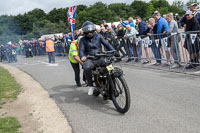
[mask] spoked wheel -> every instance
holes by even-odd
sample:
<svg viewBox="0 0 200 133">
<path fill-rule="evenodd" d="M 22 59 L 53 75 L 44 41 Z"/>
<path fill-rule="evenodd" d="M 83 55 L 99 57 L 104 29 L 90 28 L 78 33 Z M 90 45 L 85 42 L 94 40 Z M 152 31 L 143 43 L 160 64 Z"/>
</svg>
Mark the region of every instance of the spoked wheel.
<svg viewBox="0 0 200 133">
<path fill-rule="evenodd" d="M 112 99 L 113 103 L 117 110 L 121 113 L 125 113 L 129 110 L 131 101 L 130 100 L 130 94 L 128 86 L 123 76 L 118 76 L 120 77 L 115 77 L 115 79 L 113 81 L 115 89 L 113 90 L 116 90 L 112 92 Z"/>
<path fill-rule="evenodd" d="M 95 82 L 96 88 L 93 93 L 93 96 L 97 97 L 101 94 L 100 93 L 98 90 L 99 86 L 100 87 L 99 83 L 101 83 L 98 79 L 99 77 L 95 75 L 94 78 L 94 82 L 93 80 L 94 84 Z"/>
</svg>

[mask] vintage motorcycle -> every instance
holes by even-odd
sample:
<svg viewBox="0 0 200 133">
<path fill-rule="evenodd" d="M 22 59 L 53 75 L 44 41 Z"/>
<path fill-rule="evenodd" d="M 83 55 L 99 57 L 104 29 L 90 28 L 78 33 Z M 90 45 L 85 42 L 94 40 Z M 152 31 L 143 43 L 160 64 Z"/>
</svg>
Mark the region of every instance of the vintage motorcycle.
<svg viewBox="0 0 200 133">
<path fill-rule="evenodd" d="M 92 70 L 93 80 L 96 86 L 96 90 L 95 88 L 93 95 L 97 97 L 100 93 L 103 97 L 103 98 L 107 100 L 107 99 L 112 100 L 113 103 L 117 110 L 118 111 L 121 113 L 125 113 L 129 110 L 131 102 L 130 98 L 130 94 L 128 86 L 124 77 L 123 71 L 121 68 L 113 66 L 114 62 L 113 64 L 114 58 L 115 60 L 114 53 L 116 51 L 108 51 L 104 52 L 97 53 L 93 56 L 89 56 L 86 58 L 103 58 L 105 61 L 106 62 L 100 65 L 96 65 L 94 69 Z"/>
</svg>

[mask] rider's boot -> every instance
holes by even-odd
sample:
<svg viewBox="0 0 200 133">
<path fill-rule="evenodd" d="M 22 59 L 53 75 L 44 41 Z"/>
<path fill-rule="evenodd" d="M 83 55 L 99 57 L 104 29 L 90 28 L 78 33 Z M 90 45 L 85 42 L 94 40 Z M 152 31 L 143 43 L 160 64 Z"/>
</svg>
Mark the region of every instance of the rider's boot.
<svg viewBox="0 0 200 133">
<path fill-rule="evenodd" d="M 90 87 L 88 90 L 88 95 L 93 95 L 94 89 L 94 87 Z"/>
</svg>

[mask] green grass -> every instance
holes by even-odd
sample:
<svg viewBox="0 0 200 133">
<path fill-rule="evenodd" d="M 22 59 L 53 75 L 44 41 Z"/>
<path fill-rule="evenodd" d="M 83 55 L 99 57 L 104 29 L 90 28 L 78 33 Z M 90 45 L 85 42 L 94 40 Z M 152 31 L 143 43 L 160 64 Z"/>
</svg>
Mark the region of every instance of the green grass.
<svg viewBox="0 0 200 133">
<path fill-rule="evenodd" d="M 9 101 L 12 101 L 16 99 L 19 94 L 21 90 L 21 86 L 15 81 L 14 77 L 12 77 L 10 73 L 5 69 L 4 70 L 1 66 L 0 68 L 0 107 L 4 104 Z"/>
<path fill-rule="evenodd" d="M 6 117 L 4 118 L 0 118 L 0 133 L 20 133 L 19 130 L 20 126 L 21 128 L 20 124 L 16 118 L 10 117 Z"/>
<path fill-rule="evenodd" d="M 0 67 L 0 110 L 6 102 L 9 102 L 15 100 L 19 94 L 21 90 L 21 87 L 15 80 L 7 70 Z M 19 130 L 20 126 L 21 127 L 19 122 L 16 118 L 12 117 L 7 117 L 3 118 L 0 118 L 0 133 L 20 133 Z"/>
</svg>

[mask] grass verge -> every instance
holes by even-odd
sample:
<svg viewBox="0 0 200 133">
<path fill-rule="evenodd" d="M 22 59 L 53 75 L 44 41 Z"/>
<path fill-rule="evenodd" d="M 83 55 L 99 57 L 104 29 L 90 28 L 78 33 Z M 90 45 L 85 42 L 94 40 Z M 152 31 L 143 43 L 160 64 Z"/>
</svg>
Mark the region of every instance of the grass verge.
<svg viewBox="0 0 200 133">
<path fill-rule="evenodd" d="M 15 81 L 14 77 L 12 77 L 10 73 L 5 69 L 1 67 L 0 68 L 0 107 L 1 109 L 2 105 L 9 101 L 12 101 L 16 99 L 19 94 L 21 90 L 21 86 Z"/>
<path fill-rule="evenodd" d="M 0 68 L 0 111 L 1 109 L 5 103 L 10 102 L 16 99 L 19 94 L 21 90 L 21 87 L 15 80 L 7 70 L 1 67 Z M 5 118 L 0 118 L 0 133 L 20 133 L 19 130 L 20 126 L 21 127 L 19 122 L 16 118 L 12 117 L 3 117 Z"/>
<path fill-rule="evenodd" d="M 20 133 L 18 129 L 21 127 L 20 124 L 16 118 L 12 117 L 6 117 L 4 118 L 0 118 L 0 133 Z"/>
</svg>

